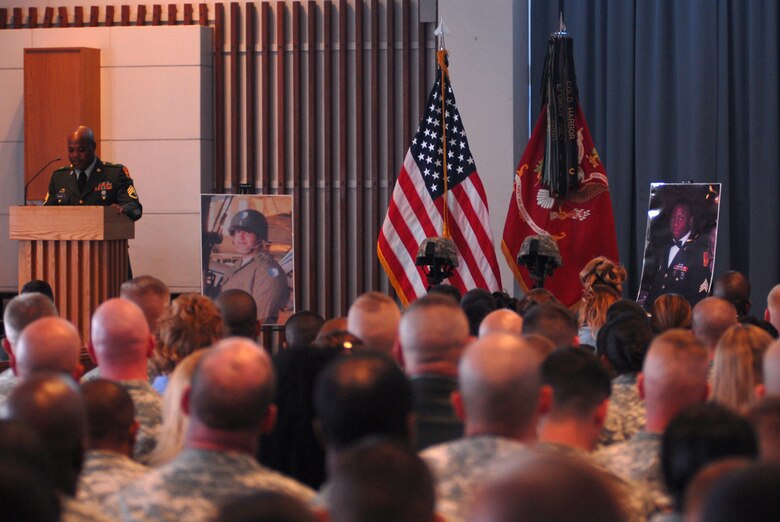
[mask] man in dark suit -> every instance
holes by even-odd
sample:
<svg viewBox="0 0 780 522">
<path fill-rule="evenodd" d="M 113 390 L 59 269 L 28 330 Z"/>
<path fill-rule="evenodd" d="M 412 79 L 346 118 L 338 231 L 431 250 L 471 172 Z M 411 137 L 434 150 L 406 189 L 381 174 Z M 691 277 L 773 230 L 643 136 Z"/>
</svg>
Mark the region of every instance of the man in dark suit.
<svg viewBox="0 0 780 522">
<path fill-rule="evenodd" d="M 644 304 L 646 309 L 650 309 L 657 296 L 668 293 L 676 293 L 686 297 L 693 306 L 708 295 L 711 275 L 708 238 L 693 231 L 694 217 L 688 204 L 684 203 L 676 203 L 672 209 L 669 222 L 671 240 L 658 249 L 654 272 L 646 281 L 651 281 Z"/>
<path fill-rule="evenodd" d="M 95 154 L 96 143 L 92 129 L 81 126 L 68 136 L 68 157 L 71 164 L 56 170 L 52 175 L 44 205 L 73 205 L 114 206 L 118 212 L 126 215 L 134 221 L 140 219 L 143 211 L 127 168 L 119 164 L 104 163 Z"/>
</svg>

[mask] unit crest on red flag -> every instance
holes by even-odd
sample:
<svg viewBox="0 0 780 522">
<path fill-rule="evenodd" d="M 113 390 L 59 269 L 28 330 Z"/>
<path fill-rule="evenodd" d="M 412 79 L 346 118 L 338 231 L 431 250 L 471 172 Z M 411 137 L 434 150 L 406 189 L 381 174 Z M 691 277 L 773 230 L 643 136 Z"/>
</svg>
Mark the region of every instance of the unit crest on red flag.
<svg viewBox="0 0 780 522">
<path fill-rule="evenodd" d="M 551 42 L 546 63 L 544 105 L 515 173 L 512 193 L 503 234 L 502 249 L 509 265 L 523 290 L 529 291 L 534 285 L 527 269 L 518 263 L 517 257 L 524 239 L 532 235 L 550 235 L 556 242 L 564 263 L 545 282 L 544 287 L 569 307 L 580 299 L 582 291 L 578 273 L 595 256 L 604 256 L 618 262 L 618 254 L 612 207 L 606 174 L 594 144 L 579 103 L 571 53 L 571 38 Z M 564 54 L 550 57 L 555 52 Z M 554 66 L 564 71 L 555 71 Z"/>
</svg>

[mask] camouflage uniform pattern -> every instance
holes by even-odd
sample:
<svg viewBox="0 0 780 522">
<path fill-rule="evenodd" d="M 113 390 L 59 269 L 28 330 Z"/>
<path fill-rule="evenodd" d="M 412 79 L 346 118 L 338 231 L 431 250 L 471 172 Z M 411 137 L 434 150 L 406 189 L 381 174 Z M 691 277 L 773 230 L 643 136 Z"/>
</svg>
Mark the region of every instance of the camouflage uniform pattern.
<svg viewBox="0 0 780 522">
<path fill-rule="evenodd" d="M 18 377 L 15 376 L 12 369 L 9 368 L 0 373 L 0 404 L 4 402 L 8 397 L 13 389 L 19 381 Z"/>
<path fill-rule="evenodd" d="M 634 435 L 644 428 L 646 421 L 646 410 L 644 402 L 640 397 L 637 386 L 637 374 L 624 374 L 612 380 L 612 391 L 605 422 L 599 442 L 599 447 L 604 447 L 629 440 Z"/>
<path fill-rule="evenodd" d="M 100 370 L 98 365 L 87 372 L 81 377 L 80 382 L 83 383 L 100 378 Z M 150 384 L 154 382 L 154 380 L 159 374 L 151 359 L 147 361 L 147 371 L 148 381 Z"/>
<path fill-rule="evenodd" d="M 150 455 L 156 445 L 162 420 L 162 398 L 152 387 L 148 382 L 140 380 L 129 380 L 116 382 L 132 397 L 135 409 L 135 419 L 140 423 L 133 452 L 133 459 L 144 464 L 149 464 Z"/>
<path fill-rule="evenodd" d="M 173 461 L 153 471 L 124 489 L 109 501 L 118 512 L 119 518 L 126 521 L 206 521 L 215 519 L 222 504 L 235 497 L 250 495 L 262 490 L 278 491 L 308 503 L 314 498 L 316 492 L 294 480 L 259 465 L 251 455 L 243 453 L 185 449 Z"/>
<path fill-rule="evenodd" d="M 605 448 L 597 452 L 594 456 L 597 462 L 609 469 L 616 474 L 637 484 L 648 493 L 654 505 L 648 516 L 654 512 L 672 509 L 672 501 L 665 487 L 662 475 L 660 459 L 660 451 L 662 434 L 641 431 L 628 441 Z"/>
<path fill-rule="evenodd" d="M 628 520 L 635 522 L 643 522 L 647 520 L 647 515 L 654 510 L 654 503 L 642 488 L 628 480 L 614 473 L 593 459 L 593 455 L 579 448 L 551 442 L 544 442 L 536 445 L 533 449 L 538 452 L 556 454 L 580 460 L 593 467 L 603 474 L 615 489 L 624 507 Z"/>
<path fill-rule="evenodd" d="M 420 453 L 433 473 L 436 484 L 437 496 L 437 512 L 453 522 L 465 520 L 470 505 L 474 498 L 475 492 L 494 471 L 497 467 L 502 465 L 509 459 L 524 454 L 527 450 L 524 444 L 510 439 L 489 435 L 480 435 L 433 446 Z"/>
<path fill-rule="evenodd" d="M 78 500 L 102 504 L 111 495 L 135 481 L 148 472 L 149 468 L 117 452 L 98 450 L 91 450 L 86 453 L 84 464 L 79 479 L 76 498 Z"/>
<path fill-rule="evenodd" d="M 61 509 L 60 522 L 108 522 L 114 520 L 105 515 L 100 505 L 89 502 L 82 501 L 66 495 L 61 495 L 60 498 Z"/>
</svg>

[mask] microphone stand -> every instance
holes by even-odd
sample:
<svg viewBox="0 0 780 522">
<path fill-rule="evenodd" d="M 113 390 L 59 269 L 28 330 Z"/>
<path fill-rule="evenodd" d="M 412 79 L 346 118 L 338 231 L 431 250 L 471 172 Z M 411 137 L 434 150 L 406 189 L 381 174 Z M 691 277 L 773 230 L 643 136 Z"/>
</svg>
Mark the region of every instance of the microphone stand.
<svg viewBox="0 0 780 522">
<path fill-rule="evenodd" d="M 28 188 L 30 184 L 53 163 L 57 161 L 61 160 L 61 157 L 56 157 L 45 164 L 24 186 L 24 206 L 27 206 L 28 202 L 27 195 Z"/>
</svg>

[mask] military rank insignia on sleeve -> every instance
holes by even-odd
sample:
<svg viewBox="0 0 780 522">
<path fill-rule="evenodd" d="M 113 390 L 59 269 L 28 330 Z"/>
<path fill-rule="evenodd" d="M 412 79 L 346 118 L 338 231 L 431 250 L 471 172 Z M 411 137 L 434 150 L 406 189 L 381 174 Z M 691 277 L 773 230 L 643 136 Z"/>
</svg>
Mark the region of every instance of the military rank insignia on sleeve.
<svg viewBox="0 0 780 522">
<path fill-rule="evenodd" d="M 130 185 L 129 187 L 128 185 L 127 192 L 128 196 L 134 199 L 138 199 L 137 195 L 135 191 L 134 186 Z"/>
</svg>

